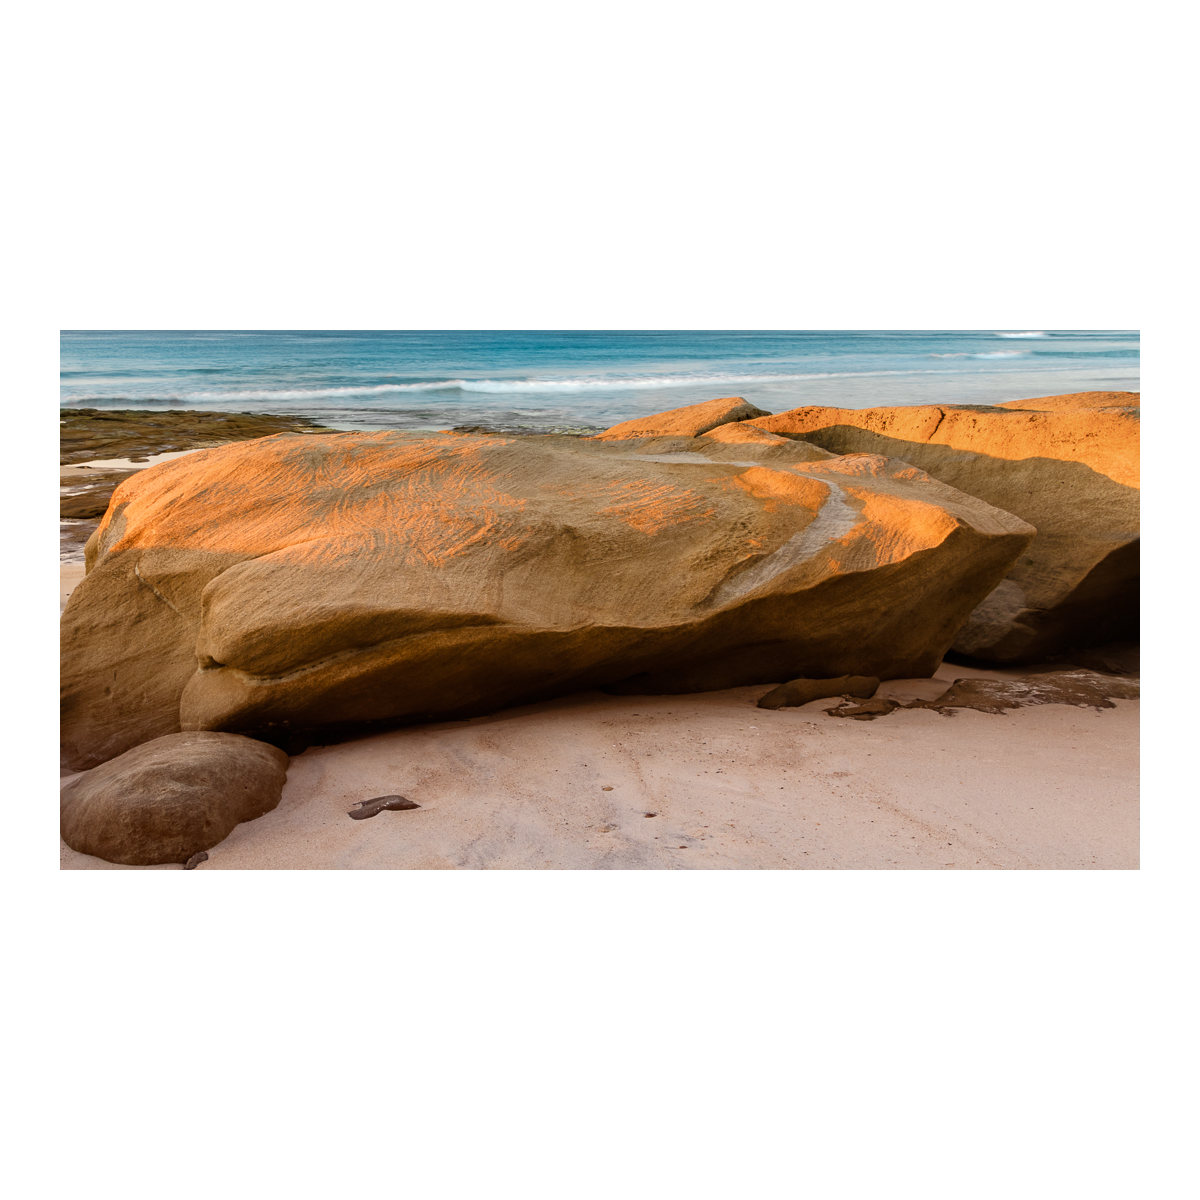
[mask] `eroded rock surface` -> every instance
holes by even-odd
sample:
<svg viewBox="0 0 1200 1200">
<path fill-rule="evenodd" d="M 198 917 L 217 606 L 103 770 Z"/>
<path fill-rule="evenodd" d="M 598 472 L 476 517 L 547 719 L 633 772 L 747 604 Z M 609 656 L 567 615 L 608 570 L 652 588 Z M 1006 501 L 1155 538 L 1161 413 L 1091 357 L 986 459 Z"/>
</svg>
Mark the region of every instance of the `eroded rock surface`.
<svg viewBox="0 0 1200 1200">
<path fill-rule="evenodd" d="M 803 678 L 789 681 L 767 693 L 758 700 L 757 708 L 776 709 L 786 707 L 798 707 L 815 700 L 842 696 L 869 699 L 881 685 L 878 677 L 844 676 L 839 678 L 820 680 Z"/>
<path fill-rule="evenodd" d="M 190 732 L 156 738 L 68 781 L 61 789 L 60 816 L 62 838 L 73 850 L 122 864 L 189 863 L 225 838 L 239 822 L 251 820 L 276 807 L 286 778 L 289 756 L 258 741 L 228 733 Z"/>
<path fill-rule="evenodd" d="M 1137 699 L 1141 693 L 1138 680 L 1107 676 L 1091 671 L 1059 671 L 1030 676 L 1017 680 L 998 680 L 974 678 L 956 680 L 942 696 L 933 701 L 916 701 L 904 706 L 910 708 L 932 708 L 940 710 L 967 708 L 996 714 L 1023 706 L 1050 704 L 1072 704 L 1080 707 L 1113 708 L 1112 699 Z"/>
<path fill-rule="evenodd" d="M 802 408 L 737 425 L 733 437 L 746 438 L 755 430 L 804 440 L 839 454 L 873 453 L 912 463 L 937 479 L 1030 522 L 1039 534 L 1002 583 L 979 605 L 954 642 L 954 651 L 975 659 L 998 662 L 1028 662 L 1126 637 L 1136 637 L 1138 614 L 1139 545 L 1139 396 L 1135 393 L 1082 393 L 988 406 L 915 406 L 851 410 L 823 407 Z"/>
<path fill-rule="evenodd" d="M 551 435 L 525 438 L 387 433 L 274 437 L 207 450 L 149 468 L 121 484 L 89 549 L 89 573 L 72 595 L 63 618 L 63 738 L 66 763 L 84 768 L 179 728 L 247 732 L 275 741 L 287 730 L 337 730 L 468 715 L 589 688 L 614 687 L 633 693 L 680 693 L 847 674 L 906 679 L 931 674 L 966 617 L 998 583 L 1034 534 L 1024 521 L 877 454 L 839 457 L 800 441 L 726 444 L 702 438 L 587 440 Z"/>
<path fill-rule="evenodd" d="M 60 421 L 60 461 L 63 465 L 110 459 L 144 460 L 149 456 L 274 435 L 283 432 L 306 432 L 323 428 L 310 418 L 186 410 L 153 411 L 81 408 L 62 409 Z"/>
<path fill-rule="evenodd" d="M 651 437 L 694 437 L 719 427 L 757 417 L 765 417 L 769 414 L 739 397 L 724 397 L 620 423 L 594 436 L 599 440 L 621 440 Z"/>
<path fill-rule="evenodd" d="M 1069 669 L 1032 675 L 1019 679 L 964 678 L 956 680 L 935 699 L 901 702 L 892 698 L 874 697 L 861 704 L 846 703 L 825 710 L 829 715 L 860 720 L 873 720 L 901 709 L 932 709 L 949 716 L 959 709 L 969 709 L 999 715 L 1010 709 L 1033 705 L 1064 704 L 1098 709 L 1113 708 L 1112 699 L 1137 699 L 1140 695 L 1140 683 L 1136 679 L 1116 678 L 1089 670 Z"/>
<path fill-rule="evenodd" d="M 60 560 L 64 562 L 83 562 L 86 543 L 98 527 L 116 486 L 135 472 L 128 470 L 111 471 L 76 467 L 63 469 L 60 481 Z"/>
</svg>

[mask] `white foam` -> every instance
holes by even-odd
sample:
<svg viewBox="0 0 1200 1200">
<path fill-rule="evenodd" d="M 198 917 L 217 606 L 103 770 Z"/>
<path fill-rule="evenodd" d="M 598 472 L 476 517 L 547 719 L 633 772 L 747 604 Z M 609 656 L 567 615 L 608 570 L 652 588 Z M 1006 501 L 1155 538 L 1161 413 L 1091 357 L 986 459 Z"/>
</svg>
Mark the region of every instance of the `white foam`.
<svg viewBox="0 0 1200 1200">
<path fill-rule="evenodd" d="M 1026 331 L 1024 332 L 998 332 L 994 335 L 1002 338 L 1021 339 L 1041 339 L 1049 337 L 1044 331 Z"/>
<path fill-rule="evenodd" d="M 187 402 L 207 402 L 311 400 L 453 391 L 489 394 L 574 393 L 596 391 L 651 390 L 686 387 L 762 383 L 791 383 L 817 380 L 941 373 L 909 370 L 876 370 L 878 371 L 700 375 L 688 376 L 589 377 L 511 380 L 475 380 L 451 379 L 415 383 L 304 389 L 253 390 L 221 392 L 202 391 L 181 393 L 155 398 L 164 401 Z M 107 395 L 73 396 L 72 403 L 95 399 L 113 399 Z"/>
</svg>

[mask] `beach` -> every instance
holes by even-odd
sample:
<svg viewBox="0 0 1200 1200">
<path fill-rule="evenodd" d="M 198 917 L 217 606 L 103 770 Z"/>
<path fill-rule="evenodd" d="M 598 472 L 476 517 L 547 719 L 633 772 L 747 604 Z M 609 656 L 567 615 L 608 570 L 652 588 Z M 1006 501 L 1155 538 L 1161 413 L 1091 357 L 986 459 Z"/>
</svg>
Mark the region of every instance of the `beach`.
<svg viewBox="0 0 1200 1200">
<path fill-rule="evenodd" d="M 1116 700 L 1108 711 L 1049 704 L 995 715 L 967 710 L 950 717 L 928 710 L 903 710 L 867 723 L 826 715 L 830 700 L 778 712 L 756 708 L 765 686 L 694 695 L 621 697 L 590 693 L 474 719 L 405 729 L 306 751 L 292 759 L 280 806 L 256 820 L 240 824 L 196 870 L 514 869 L 519 870 L 902 870 L 1133 870 L 1140 864 L 1137 786 L 1138 700 Z M 956 678 L 1016 678 L 1026 671 L 991 672 L 944 664 L 930 680 L 890 681 L 881 695 L 931 699 Z M 347 815 L 360 800 L 402 794 L 422 807 L 354 821 Z M 121 867 L 61 845 L 62 869 L 179 870 L 179 865 Z"/>
<path fill-rule="evenodd" d="M 747 676 L 761 682 L 721 685 L 729 670 L 694 674 L 695 684 L 674 684 L 672 675 L 648 676 L 627 695 L 586 687 L 534 703 L 468 703 L 473 712 L 461 719 L 393 720 L 397 727 L 322 738 L 320 729 L 288 747 L 291 758 L 281 798 L 270 812 L 237 825 L 193 869 L 276 869 L 745 870 L 951 870 L 1133 870 L 1139 863 L 1137 787 L 1138 700 L 1035 703 L 1001 712 L 885 706 L 856 718 L 832 714 L 841 701 L 833 695 L 796 707 L 760 709 L 756 702 L 782 679 L 765 660 Z M 763 531 L 777 529 L 775 512 L 785 493 L 767 479 L 798 481 L 800 505 L 826 502 L 812 497 L 832 494 L 832 507 L 817 523 L 832 521 L 822 538 L 845 538 L 850 527 L 868 528 L 841 500 L 843 484 L 823 483 L 853 475 L 864 514 L 875 513 L 867 543 L 874 547 L 859 568 L 883 569 L 880 548 L 895 556 L 891 572 L 920 559 L 916 552 L 945 554 L 943 525 L 914 522 L 911 513 L 949 504 L 956 523 L 975 521 L 980 555 L 989 537 L 994 566 L 971 566 L 946 557 L 943 570 L 991 580 L 970 585 L 990 590 L 1036 532 L 1033 526 L 941 485 L 902 459 L 879 454 L 930 455 L 930 469 L 943 470 L 927 433 L 907 433 L 910 442 L 881 442 L 868 411 L 855 430 L 833 410 L 795 409 L 775 417 L 736 396 L 615 424 L 600 437 L 517 435 L 481 424 L 426 437 L 414 431 L 395 442 L 388 433 L 331 434 L 336 422 L 322 427 L 314 410 L 306 415 L 148 409 L 64 410 L 64 452 L 60 467 L 63 508 L 60 596 L 62 610 L 85 576 L 84 544 L 100 525 L 114 491 L 127 482 L 178 479 L 181 492 L 164 483 L 162 516 L 137 517 L 153 535 L 145 545 L 184 546 L 189 522 L 176 526 L 177 498 L 196 485 L 205 495 L 230 497 L 223 509 L 210 507 L 204 511 L 233 513 L 264 471 L 299 498 L 307 494 L 307 484 L 283 482 L 286 464 L 351 449 L 376 456 L 366 476 L 346 476 L 347 496 L 361 486 L 374 495 L 374 478 L 388 475 L 387 455 L 436 454 L 458 462 L 465 455 L 477 463 L 466 477 L 477 490 L 483 472 L 495 470 L 506 491 L 514 486 L 513 464 L 539 462 L 524 500 L 500 495 L 500 512 L 523 511 L 528 504 L 551 504 L 530 528 L 543 529 L 564 500 L 546 500 L 548 487 L 555 497 L 599 495 L 634 487 L 637 496 L 673 498 L 638 500 L 633 508 L 600 508 L 616 518 L 625 542 L 611 544 L 606 562 L 617 563 L 629 558 L 621 547 L 665 547 L 664 529 L 692 529 L 700 493 L 681 492 L 675 484 L 644 482 L 629 474 L 612 477 L 635 482 L 547 483 L 553 469 L 567 482 L 589 471 L 622 471 L 659 472 L 662 480 L 700 480 L 696 466 L 720 470 L 712 497 L 748 492 L 738 473 L 747 470 L 755 505 Z M 874 671 L 884 677 L 872 701 L 933 702 L 959 680 L 1018 681 L 1078 669 L 1115 681 L 1107 695 L 1121 696 L 1121 681 L 1137 675 L 1136 644 L 1095 645 L 1095 638 L 1086 652 L 1050 655 L 1036 661 L 978 661 L 960 654 L 894 660 L 926 663 L 915 677 L 894 677 L 896 669 Z M 1127 439 L 1123 424 L 1136 418 L 1137 396 L 1126 392 L 1092 392 L 1008 405 L 1022 411 L 998 412 L 1006 426 L 1036 440 L 1042 428 L 1083 431 L 1085 450 L 1056 449 L 1055 457 L 1088 456 L 1097 437 Z M 1049 613 L 1062 599 L 1069 621 L 1081 620 L 1076 597 L 1098 587 L 1116 587 L 1109 567 L 1092 568 L 1108 551 L 1081 542 L 1083 559 L 1037 602 Z M 138 573 L 133 592 L 151 606 L 137 628 L 146 632 L 164 611 L 157 602 L 185 614 L 195 610 L 199 598 L 171 591 L 173 573 L 224 568 L 169 566 L 159 585 Z M 422 475 L 429 496 L 445 495 L 435 521 L 446 527 L 481 520 L 479 504 L 493 505 L 494 491 L 471 491 L 464 517 L 445 506 L 458 484 Z M 967 432 L 945 437 L 969 437 L 983 407 L 910 409 L 904 428 L 950 430 L 949 410 Z M 239 541 L 238 529 L 217 524 L 203 533 L 213 553 L 235 555 L 220 562 L 270 557 L 268 542 L 258 549 Z M 1008 630 L 996 644 L 1013 645 L 1013 631 L 1025 629 L 1012 608 L 990 614 L 970 645 L 984 647 Z M 181 869 L 181 862 L 127 867 L 60 845 L 62 869 Z M 312 529 L 334 538 L 330 551 L 359 571 L 364 564 L 331 517 L 315 516 Z M 450 571 L 462 552 L 437 549 L 424 552 L 436 587 L 454 589 Z M 1056 578 L 1034 548 L 1017 568 L 1020 591 Z M 354 806 L 385 796 L 404 796 L 418 807 L 352 820 Z M 998 457 L 979 459 L 1007 479 L 1015 468 L 1005 465 L 1005 456 L 1044 471 L 1028 450 L 1000 449 Z M 692 533 L 679 533 L 682 562 L 714 562 L 715 550 L 701 550 Z M 62 768 L 62 783 L 79 778 L 78 766 L 110 758 L 120 745 L 88 758 L 85 733 L 73 767 Z M 938 588 L 936 571 L 892 585 L 903 596 L 915 596 L 914 588 Z M 523 544 L 515 526 L 484 525 L 499 546 Z M 1048 543 L 1056 564 L 1063 560 L 1073 518 L 1068 506 L 1064 532 Z M 342 601 L 327 593 L 328 604 L 367 604 L 368 591 L 350 589 Z M 228 476 L 233 490 L 219 473 L 238 442 L 239 475 Z M 274 677 L 290 679 L 290 666 L 279 660 L 261 680 L 263 693 Z M 80 646 L 78 633 L 65 651 L 64 672 L 74 671 Z M 307 653 L 340 663 L 343 641 Z M 210 715 L 190 728 L 248 728 Z M 234 599 L 229 613 L 255 612 L 263 600 Z M 1091 467 L 1055 486 L 1080 487 L 1077 478 L 1104 479 Z M 738 595 L 756 580 L 774 578 L 759 571 L 735 592 L 712 592 L 717 597 Z M 901 408 L 877 410 L 894 433 Z M 216 447 L 222 454 L 197 457 L 195 470 L 187 467 L 188 456 Z M 792 426 L 802 420 L 828 426 L 827 434 Z M 285 648 L 293 637 L 285 624 L 272 636 Z M 956 464 L 965 456 L 948 443 L 943 459 Z M 827 661 L 854 654 L 853 637 Z M 295 457 L 296 433 L 313 453 Z M 564 559 L 557 568 L 564 582 L 575 577 Z M 837 438 L 867 438 L 863 445 L 840 446 Z M 1053 626 L 1036 645 L 1053 643 L 1058 626 Z M 529 597 L 535 609 L 541 602 L 536 581 Z M 632 619 L 616 615 L 599 620 L 617 625 Z M 1137 482 L 1110 485 L 1130 495 Z M 285 536 L 311 545 L 312 533 Z M 587 545 L 567 524 L 571 544 Z M 279 575 L 264 597 L 279 596 Z M 871 630 L 870 612 L 854 617 Z M 987 476 L 976 474 L 978 486 L 987 492 Z M 207 671 L 224 670 L 225 654 Z M 1121 471 L 1095 459 L 1110 476 Z M 1105 420 L 1117 432 L 1097 433 Z M 158 494 L 141 486 L 129 495 Z M 830 559 L 834 577 L 846 569 Z M 301 520 L 293 503 L 287 521 Z M 844 613 L 827 618 L 835 623 L 848 619 Z M 187 659 L 195 666 L 193 650 L 185 645 Z M 505 621 L 521 620 L 519 607 Z M 158 601 L 144 599 L 147 585 Z M 514 596 L 515 575 L 505 585 Z M 328 689 L 350 686 L 330 681 Z M 762 533 L 777 540 L 785 533 Z M 478 542 L 473 534 L 462 545 Z"/>
</svg>

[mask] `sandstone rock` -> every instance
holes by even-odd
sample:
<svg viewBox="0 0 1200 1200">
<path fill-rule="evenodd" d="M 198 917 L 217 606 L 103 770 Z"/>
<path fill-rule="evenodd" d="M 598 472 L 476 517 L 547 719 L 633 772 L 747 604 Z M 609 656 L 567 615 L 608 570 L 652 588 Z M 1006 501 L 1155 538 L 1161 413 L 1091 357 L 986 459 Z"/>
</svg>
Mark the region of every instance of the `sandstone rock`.
<svg viewBox="0 0 1200 1200">
<path fill-rule="evenodd" d="M 978 607 L 954 641 L 954 651 L 977 659 L 1001 662 L 1028 662 L 1137 634 L 1139 563 L 1139 475 L 1138 396 L 1133 393 L 1084 393 L 992 406 L 922 406 L 867 409 L 803 408 L 754 421 L 754 428 L 805 440 L 839 454 L 862 452 L 882 454 L 910 463 L 937 479 L 1024 519 L 1037 528 L 1038 536 L 1003 581 Z"/>
<path fill-rule="evenodd" d="M 60 418 L 60 462 L 64 464 L 111 459 L 145 460 L 147 456 L 291 432 L 305 433 L 324 429 L 309 418 L 186 410 L 150 411 L 84 408 L 62 410 Z"/>
<path fill-rule="evenodd" d="M 678 693 L 844 675 L 910 678 L 931 675 L 967 614 L 998 584 L 1034 533 L 1024 522 L 907 467 L 870 454 L 838 458 L 802 442 L 724 445 L 697 438 L 596 441 L 563 436 L 509 437 L 384 432 L 275 437 L 198 452 L 145 470 L 120 485 L 90 548 L 90 568 L 63 615 L 63 740 L 66 763 L 84 768 L 179 728 L 241 731 L 277 741 L 289 731 L 320 731 L 317 741 L 366 726 L 466 716 L 582 690 L 618 685 L 632 692 Z"/>
<path fill-rule="evenodd" d="M 62 839 L 75 851 L 123 864 L 197 863 L 240 822 L 256 818 L 278 805 L 287 771 L 287 755 L 260 742 L 230 733 L 188 732 L 153 739 L 63 784 L 59 803 Z"/>
<path fill-rule="evenodd" d="M 353 820 L 362 820 L 374 817 L 385 811 L 401 811 L 419 809 L 420 805 L 399 795 L 390 795 L 357 802 L 354 810 L 349 811 L 347 815 Z"/>
<path fill-rule="evenodd" d="M 1066 411 L 1096 409 L 1117 409 L 1140 406 L 1140 394 L 1128 392 L 1086 392 L 1056 396 L 1003 402 L 995 406 L 1001 408 L 1046 411 Z"/>
<path fill-rule="evenodd" d="M 618 440 L 634 438 L 673 436 L 694 437 L 726 424 L 770 415 L 739 397 L 727 397 L 675 409 L 648 417 L 631 420 L 614 426 L 595 436 L 596 440 Z"/>
<path fill-rule="evenodd" d="M 901 706 L 899 702 L 891 699 L 883 698 L 874 698 L 866 700 L 862 705 L 845 705 L 825 710 L 828 715 L 859 720 L 872 720 L 891 713 Z"/>
<path fill-rule="evenodd" d="M 98 519 L 104 516 L 115 488 L 135 471 L 97 471 L 85 473 L 86 469 L 78 469 L 80 474 L 63 477 L 60 482 L 60 517 L 66 519 Z"/>
<path fill-rule="evenodd" d="M 1086 670 L 1053 672 L 1029 676 L 1019 680 L 959 679 L 937 700 L 917 701 L 905 706 L 909 708 L 932 708 L 940 710 L 966 708 L 1001 715 L 1006 709 L 1045 704 L 1071 704 L 1079 707 L 1114 708 L 1110 698 L 1135 699 L 1140 696 L 1140 683 L 1135 680 L 1110 677 Z"/>
<path fill-rule="evenodd" d="M 876 677 L 863 677 L 843 676 L 839 678 L 820 680 L 802 678 L 790 681 L 767 693 L 758 700 L 757 706 L 766 709 L 778 709 L 784 707 L 798 707 L 815 700 L 841 696 L 870 698 L 880 686 L 880 679 Z"/>
<path fill-rule="evenodd" d="M 766 445 L 783 443 L 789 440 L 781 435 L 769 432 L 759 427 L 753 420 L 748 419 L 729 423 L 707 431 L 702 435 L 708 441 L 728 444 L 751 443 Z"/>
</svg>

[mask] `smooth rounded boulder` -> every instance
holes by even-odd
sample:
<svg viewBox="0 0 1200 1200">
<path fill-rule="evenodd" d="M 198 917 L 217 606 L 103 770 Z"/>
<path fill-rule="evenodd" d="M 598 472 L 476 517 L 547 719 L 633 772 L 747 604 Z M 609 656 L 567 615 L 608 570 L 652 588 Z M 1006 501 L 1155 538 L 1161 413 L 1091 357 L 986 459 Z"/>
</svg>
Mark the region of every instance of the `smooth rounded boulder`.
<svg viewBox="0 0 1200 1200">
<path fill-rule="evenodd" d="M 954 641 L 955 652 L 988 662 L 1019 663 L 1138 636 L 1139 570 L 1139 395 L 1106 391 L 1022 400 L 995 406 L 924 405 L 853 410 L 824 407 L 805 407 L 727 427 L 731 436 L 745 440 L 756 431 L 801 440 L 839 454 L 872 453 L 911 463 L 935 478 L 1023 519 L 1037 529 L 1037 537 L 991 594 L 982 600 Z M 720 427 L 706 436 L 723 437 Z"/>
<path fill-rule="evenodd" d="M 879 455 L 839 456 L 790 438 L 729 444 L 696 437 L 595 440 L 559 435 L 523 436 L 381 433 L 285 435 L 195 453 L 148 469 L 121 484 L 89 549 L 89 572 L 72 595 L 62 620 L 64 760 L 75 768 L 93 766 L 141 742 L 183 729 L 238 731 L 278 743 L 291 730 L 321 740 L 400 723 L 465 717 L 588 689 L 612 688 L 629 693 L 681 693 L 848 674 L 907 679 L 930 675 L 970 612 L 1002 579 L 1035 532 L 1018 518 Z"/>
<path fill-rule="evenodd" d="M 60 827 L 63 840 L 77 852 L 128 865 L 181 864 L 218 844 L 241 822 L 254 819 L 278 806 L 287 772 L 289 756 L 272 746 L 237 734 L 201 731 L 166 735 L 143 744 L 65 782 L 60 793 Z"/>
</svg>

